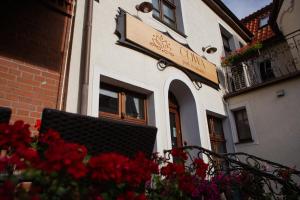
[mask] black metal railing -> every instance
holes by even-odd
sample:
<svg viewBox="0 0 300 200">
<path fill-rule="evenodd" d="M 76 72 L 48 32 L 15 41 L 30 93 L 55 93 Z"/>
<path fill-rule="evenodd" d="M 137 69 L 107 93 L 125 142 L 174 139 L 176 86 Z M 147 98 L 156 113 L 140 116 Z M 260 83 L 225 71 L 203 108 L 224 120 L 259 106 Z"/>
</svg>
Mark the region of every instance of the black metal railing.
<svg viewBox="0 0 300 200">
<path fill-rule="evenodd" d="M 268 198 L 277 200 L 282 199 L 298 199 L 300 196 L 300 171 L 288 167 L 283 165 L 260 158 L 256 156 L 245 153 L 235 153 L 219 154 L 198 146 L 186 146 L 180 149 L 188 153 L 189 159 L 192 161 L 197 158 L 201 158 L 209 163 L 207 174 L 212 177 L 222 174 L 222 178 L 231 177 L 235 174 L 246 176 L 248 181 L 236 186 L 235 193 L 226 193 L 226 199 L 268 199 Z M 164 151 L 166 160 L 172 160 L 171 150 Z"/>
<path fill-rule="evenodd" d="M 292 75 L 300 73 L 300 31 L 299 33 L 289 37 L 284 41 L 278 43 L 268 47 L 264 47 L 263 49 L 259 50 L 257 56 L 247 58 L 247 59 L 233 65 L 225 66 L 226 81 L 227 89 L 227 93 L 237 92 L 244 89 L 258 86 L 263 85 L 269 82 L 274 82 L 274 81 L 289 77 Z"/>
</svg>

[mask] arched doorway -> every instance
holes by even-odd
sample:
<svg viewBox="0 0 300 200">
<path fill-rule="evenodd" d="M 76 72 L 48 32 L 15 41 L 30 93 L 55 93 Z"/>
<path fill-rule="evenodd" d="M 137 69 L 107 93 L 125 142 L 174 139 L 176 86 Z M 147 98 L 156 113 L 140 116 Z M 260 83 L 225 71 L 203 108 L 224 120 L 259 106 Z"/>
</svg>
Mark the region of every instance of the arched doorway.
<svg viewBox="0 0 300 200">
<path fill-rule="evenodd" d="M 168 96 L 169 106 L 169 110 L 170 126 L 171 140 L 172 144 L 172 148 L 177 148 L 182 147 L 182 140 L 180 120 L 180 116 L 179 105 L 177 101 L 175 96 L 170 92 L 169 93 L 169 98 Z"/>
<path fill-rule="evenodd" d="M 201 146 L 200 133 L 198 117 L 197 111 L 198 112 L 195 99 L 191 89 L 186 83 L 180 80 L 176 79 L 171 81 L 167 92 L 168 96 L 168 100 L 169 116 L 168 116 L 170 124 L 170 131 L 168 135 L 171 147 L 180 147 L 184 144 Z"/>
</svg>

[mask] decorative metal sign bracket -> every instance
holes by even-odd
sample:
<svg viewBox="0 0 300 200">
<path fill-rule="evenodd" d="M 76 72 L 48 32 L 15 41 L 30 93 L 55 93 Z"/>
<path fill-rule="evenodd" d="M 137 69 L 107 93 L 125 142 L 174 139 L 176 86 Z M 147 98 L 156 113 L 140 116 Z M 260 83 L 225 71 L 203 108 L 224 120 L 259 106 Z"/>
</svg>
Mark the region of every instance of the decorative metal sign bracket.
<svg viewBox="0 0 300 200">
<path fill-rule="evenodd" d="M 169 67 L 173 66 L 171 67 L 182 68 L 174 63 L 162 58 L 158 60 L 157 65 L 158 70 L 163 71 L 168 67 Z M 181 69 L 191 80 L 196 89 L 199 90 L 202 88 L 202 83 L 198 80 L 194 79 L 194 78 L 189 71 L 185 70 L 186 69 Z"/>
<path fill-rule="evenodd" d="M 162 71 L 166 68 L 170 66 L 174 67 L 179 69 L 187 75 L 197 90 L 201 89 L 203 83 L 217 90 L 219 89 L 219 85 L 216 83 L 188 69 L 187 67 L 181 66 L 170 60 L 164 57 L 160 54 L 148 48 L 146 48 L 142 45 L 127 38 L 126 29 L 127 26 L 126 22 L 126 18 L 127 12 L 120 8 L 119 9 L 118 14 L 115 19 L 116 19 L 116 28 L 115 33 L 119 39 L 116 43 L 125 47 L 130 48 L 143 53 L 152 57 L 158 59 L 157 66 L 158 70 Z M 174 54 L 170 51 L 170 47 L 167 45 L 161 45 L 167 43 L 162 36 L 158 36 L 154 35 L 155 36 L 150 44 L 151 45 L 157 47 L 165 53 Z M 167 36 L 179 44 L 178 42 L 167 34 L 156 30 L 155 31 Z M 189 50 L 185 51 L 188 52 L 193 53 L 193 52 L 189 46 L 180 44 Z M 193 54 L 194 57 L 197 54 Z"/>
</svg>

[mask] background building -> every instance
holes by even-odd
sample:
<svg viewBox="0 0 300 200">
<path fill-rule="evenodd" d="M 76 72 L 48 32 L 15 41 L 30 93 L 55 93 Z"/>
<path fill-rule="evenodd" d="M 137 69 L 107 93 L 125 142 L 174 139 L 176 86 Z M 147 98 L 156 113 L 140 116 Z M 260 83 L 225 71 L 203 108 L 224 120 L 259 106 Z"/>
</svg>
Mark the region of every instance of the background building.
<svg viewBox="0 0 300 200">
<path fill-rule="evenodd" d="M 234 62 L 227 63 L 226 72 L 228 91 L 224 97 L 228 105 L 229 112 L 228 113 L 231 123 L 233 138 L 235 145 L 235 151 L 248 153 L 291 166 L 300 166 L 300 160 L 295 157 L 295 153 L 300 151 L 300 134 L 299 122 L 300 116 L 299 101 L 300 95 L 299 62 L 299 29 L 300 25 L 296 18 L 297 3 L 294 1 L 287 1 L 283 4 L 276 0 L 275 2 L 261 9 L 242 20 L 245 25 L 254 35 L 252 42 L 239 51 L 246 56 L 238 58 L 236 56 Z M 262 45 L 257 45 L 250 56 L 245 54 L 258 43 Z M 232 58 L 238 53 L 236 52 L 231 55 Z M 282 23 L 288 16 L 289 20 Z M 284 15 L 281 10 L 287 11 Z M 292 26 L 293 31 L 288 28 Z M 279 22 L 278 27 L 275 22 Z"/>
</svg>

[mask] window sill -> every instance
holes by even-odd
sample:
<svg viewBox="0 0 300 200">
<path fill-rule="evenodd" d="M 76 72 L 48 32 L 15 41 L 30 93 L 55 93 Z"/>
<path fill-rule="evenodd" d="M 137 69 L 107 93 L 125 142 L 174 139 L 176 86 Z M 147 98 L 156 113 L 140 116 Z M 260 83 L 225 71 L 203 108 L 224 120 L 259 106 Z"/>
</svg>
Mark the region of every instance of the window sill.
<svg viewBox="0 0 300 200">
<path fill-rule="evenodd" d="M 103 112 L 99 112 L 99 118 L 109 119 L 118 121 L 123 122 L 131 123 L 132 124 L 147 125 L 147 123 L 146 119 L 138 119 L 130 117 L 128 117 L 122 118 L 120 115 L 110 114 Z"/>
<path fill-rule="evenodd" d="M 254 140 L 253 139 L 249 139 L 249 140 L 240 141 L 236 143 L 235 144 L 235 145 L 246 144 L 252 144 L 250 143 L 254 144 Z"/>
<path fill-rule="evenodd" d="M 163 21 L 159 18 L 153 15 L 152 16 L 153 18 L 166 26 L 178 34 L 185 38 L 187 38 L 187 36 L 183 33 L 175 28 L 171 27 L 170 25 Z"/>
</svg>

